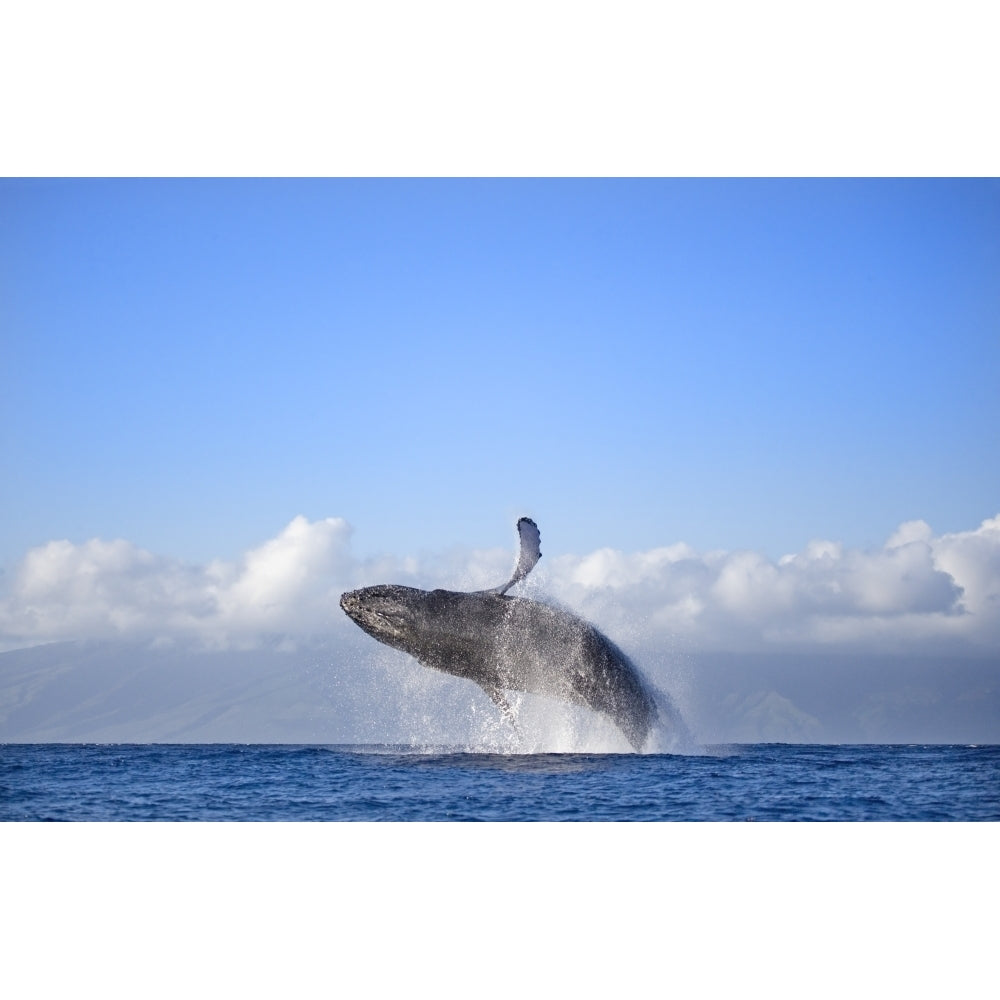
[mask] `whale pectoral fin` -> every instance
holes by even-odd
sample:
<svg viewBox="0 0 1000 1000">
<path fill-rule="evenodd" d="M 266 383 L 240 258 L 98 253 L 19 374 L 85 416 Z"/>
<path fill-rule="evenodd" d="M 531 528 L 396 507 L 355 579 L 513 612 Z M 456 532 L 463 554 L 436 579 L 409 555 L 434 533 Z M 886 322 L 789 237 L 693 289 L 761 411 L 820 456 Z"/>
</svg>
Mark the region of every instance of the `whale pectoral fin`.
<svg viewBox="0 0 1000 1000">
<path fill-rule="evenodd" d="M 508 582 L 500 587 L 496 588 L 493 592 L 499 595 L 505 594 L 513 585 L 526 577 L 538 562 L 541 556 L 540 545 L 540 533 L 538 527 L 532 519 L 523 516 L 517 523 L 517 527 L 520 543 L 519 557 L 512 576 Z"/>
<path fill-rule="evenodd" d="M 504 718 L 517 730 L 516 718 L 512 708 L 502 692 L 499 688 L 494 686 L 482 685 L 483 689 L 500 710 Z"/>
</svg>

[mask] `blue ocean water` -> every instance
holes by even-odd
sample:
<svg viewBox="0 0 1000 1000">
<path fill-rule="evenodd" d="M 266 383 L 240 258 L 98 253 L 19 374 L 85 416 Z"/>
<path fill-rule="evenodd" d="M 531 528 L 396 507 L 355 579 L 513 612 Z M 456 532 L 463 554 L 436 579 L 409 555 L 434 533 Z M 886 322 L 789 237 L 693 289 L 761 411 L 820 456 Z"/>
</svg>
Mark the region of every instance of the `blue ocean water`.
<svg viewBox="0 0 1000 1000">
<path fill-rule="evenodd" d="M 395 746 L 7 744 L 0 746 L 0 821 L 930 821 L 1000 821 L 1000 746 L 849 746 L 769 744 L 710 747 L 698 754 L 489 754 Z"/>
</svg>

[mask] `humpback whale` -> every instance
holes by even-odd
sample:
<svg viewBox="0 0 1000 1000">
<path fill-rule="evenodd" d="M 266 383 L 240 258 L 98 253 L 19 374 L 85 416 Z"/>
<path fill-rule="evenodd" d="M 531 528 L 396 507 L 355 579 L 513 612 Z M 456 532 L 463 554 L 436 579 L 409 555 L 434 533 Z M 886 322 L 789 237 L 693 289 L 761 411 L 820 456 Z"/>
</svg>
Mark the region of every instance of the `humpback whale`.
<svg viewBox="0 0 1000 1000">
<path fill-rule="evenodd" d="M 516 729 L 516 719 L 503 691 L 520 691 L 556 697 L 607 715 L 639 752 L 659 714 L 654 696 L 629 658 L 599 630 L 570 612 L 526 598 L 510 596 L 506 592 L 527 576 L 541 557 L 539 530 L 533 520 L 523 517 L 516 523 L 521 545 L 513 574 L 505 584 L 490 590 L 470 592 L 419 589 L 385 583 L 344 593 L 339 604 L 351 619 L 376 640 L 410 654 L 424 666 L 473 681 L 481 687 Z"/>
</svg>

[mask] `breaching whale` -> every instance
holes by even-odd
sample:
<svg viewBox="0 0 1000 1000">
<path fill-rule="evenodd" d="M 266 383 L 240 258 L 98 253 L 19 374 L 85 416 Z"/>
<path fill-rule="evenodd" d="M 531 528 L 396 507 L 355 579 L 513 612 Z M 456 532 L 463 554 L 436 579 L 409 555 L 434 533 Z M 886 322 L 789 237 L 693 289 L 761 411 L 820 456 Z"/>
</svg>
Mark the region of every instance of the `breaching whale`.
<svg viewBox="0 0 1000 1000">
<path fill-rule="evenodd" d="M 478 592 L 429 591 L 398 585 L 378 585 L 344 593 L 339 604 L 351 619 L 376 640 L 414 656 L 422 665 L 476 682 L 513 725 L 516 719 L 503 691 L 521 691 L 557 697 L 609 716 L 639 752 L 659 714 L 655 699 L 630 659 L 595 627 L 567 611 L 525 598 L 508 596 L 506 592 L 529 573 L 541 556 L 539 531 L 533 520 L 523 517 L 517 522 L 520 550 L 512 577 L 501 587 Z"/>
</svg>

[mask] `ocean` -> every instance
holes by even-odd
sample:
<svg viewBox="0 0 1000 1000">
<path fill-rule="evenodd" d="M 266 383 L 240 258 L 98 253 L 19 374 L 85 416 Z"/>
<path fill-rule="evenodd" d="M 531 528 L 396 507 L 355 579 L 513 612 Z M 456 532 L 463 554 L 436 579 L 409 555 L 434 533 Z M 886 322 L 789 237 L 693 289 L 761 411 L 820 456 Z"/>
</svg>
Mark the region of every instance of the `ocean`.
<svg viewBox="0 0 1000 1000">
<path fill-rule="evenodd" d="M 0 746 L 0 820 L 11 822 L 70 821 L 95 822 L 603 822 L 960 822 L 1000 820 L 1000 745 L 821 745 L 765 744 L 715 746 L 684 754 L 476 753 L 445 747 L 203 744 L 4 744 Z"/>
</svg>

